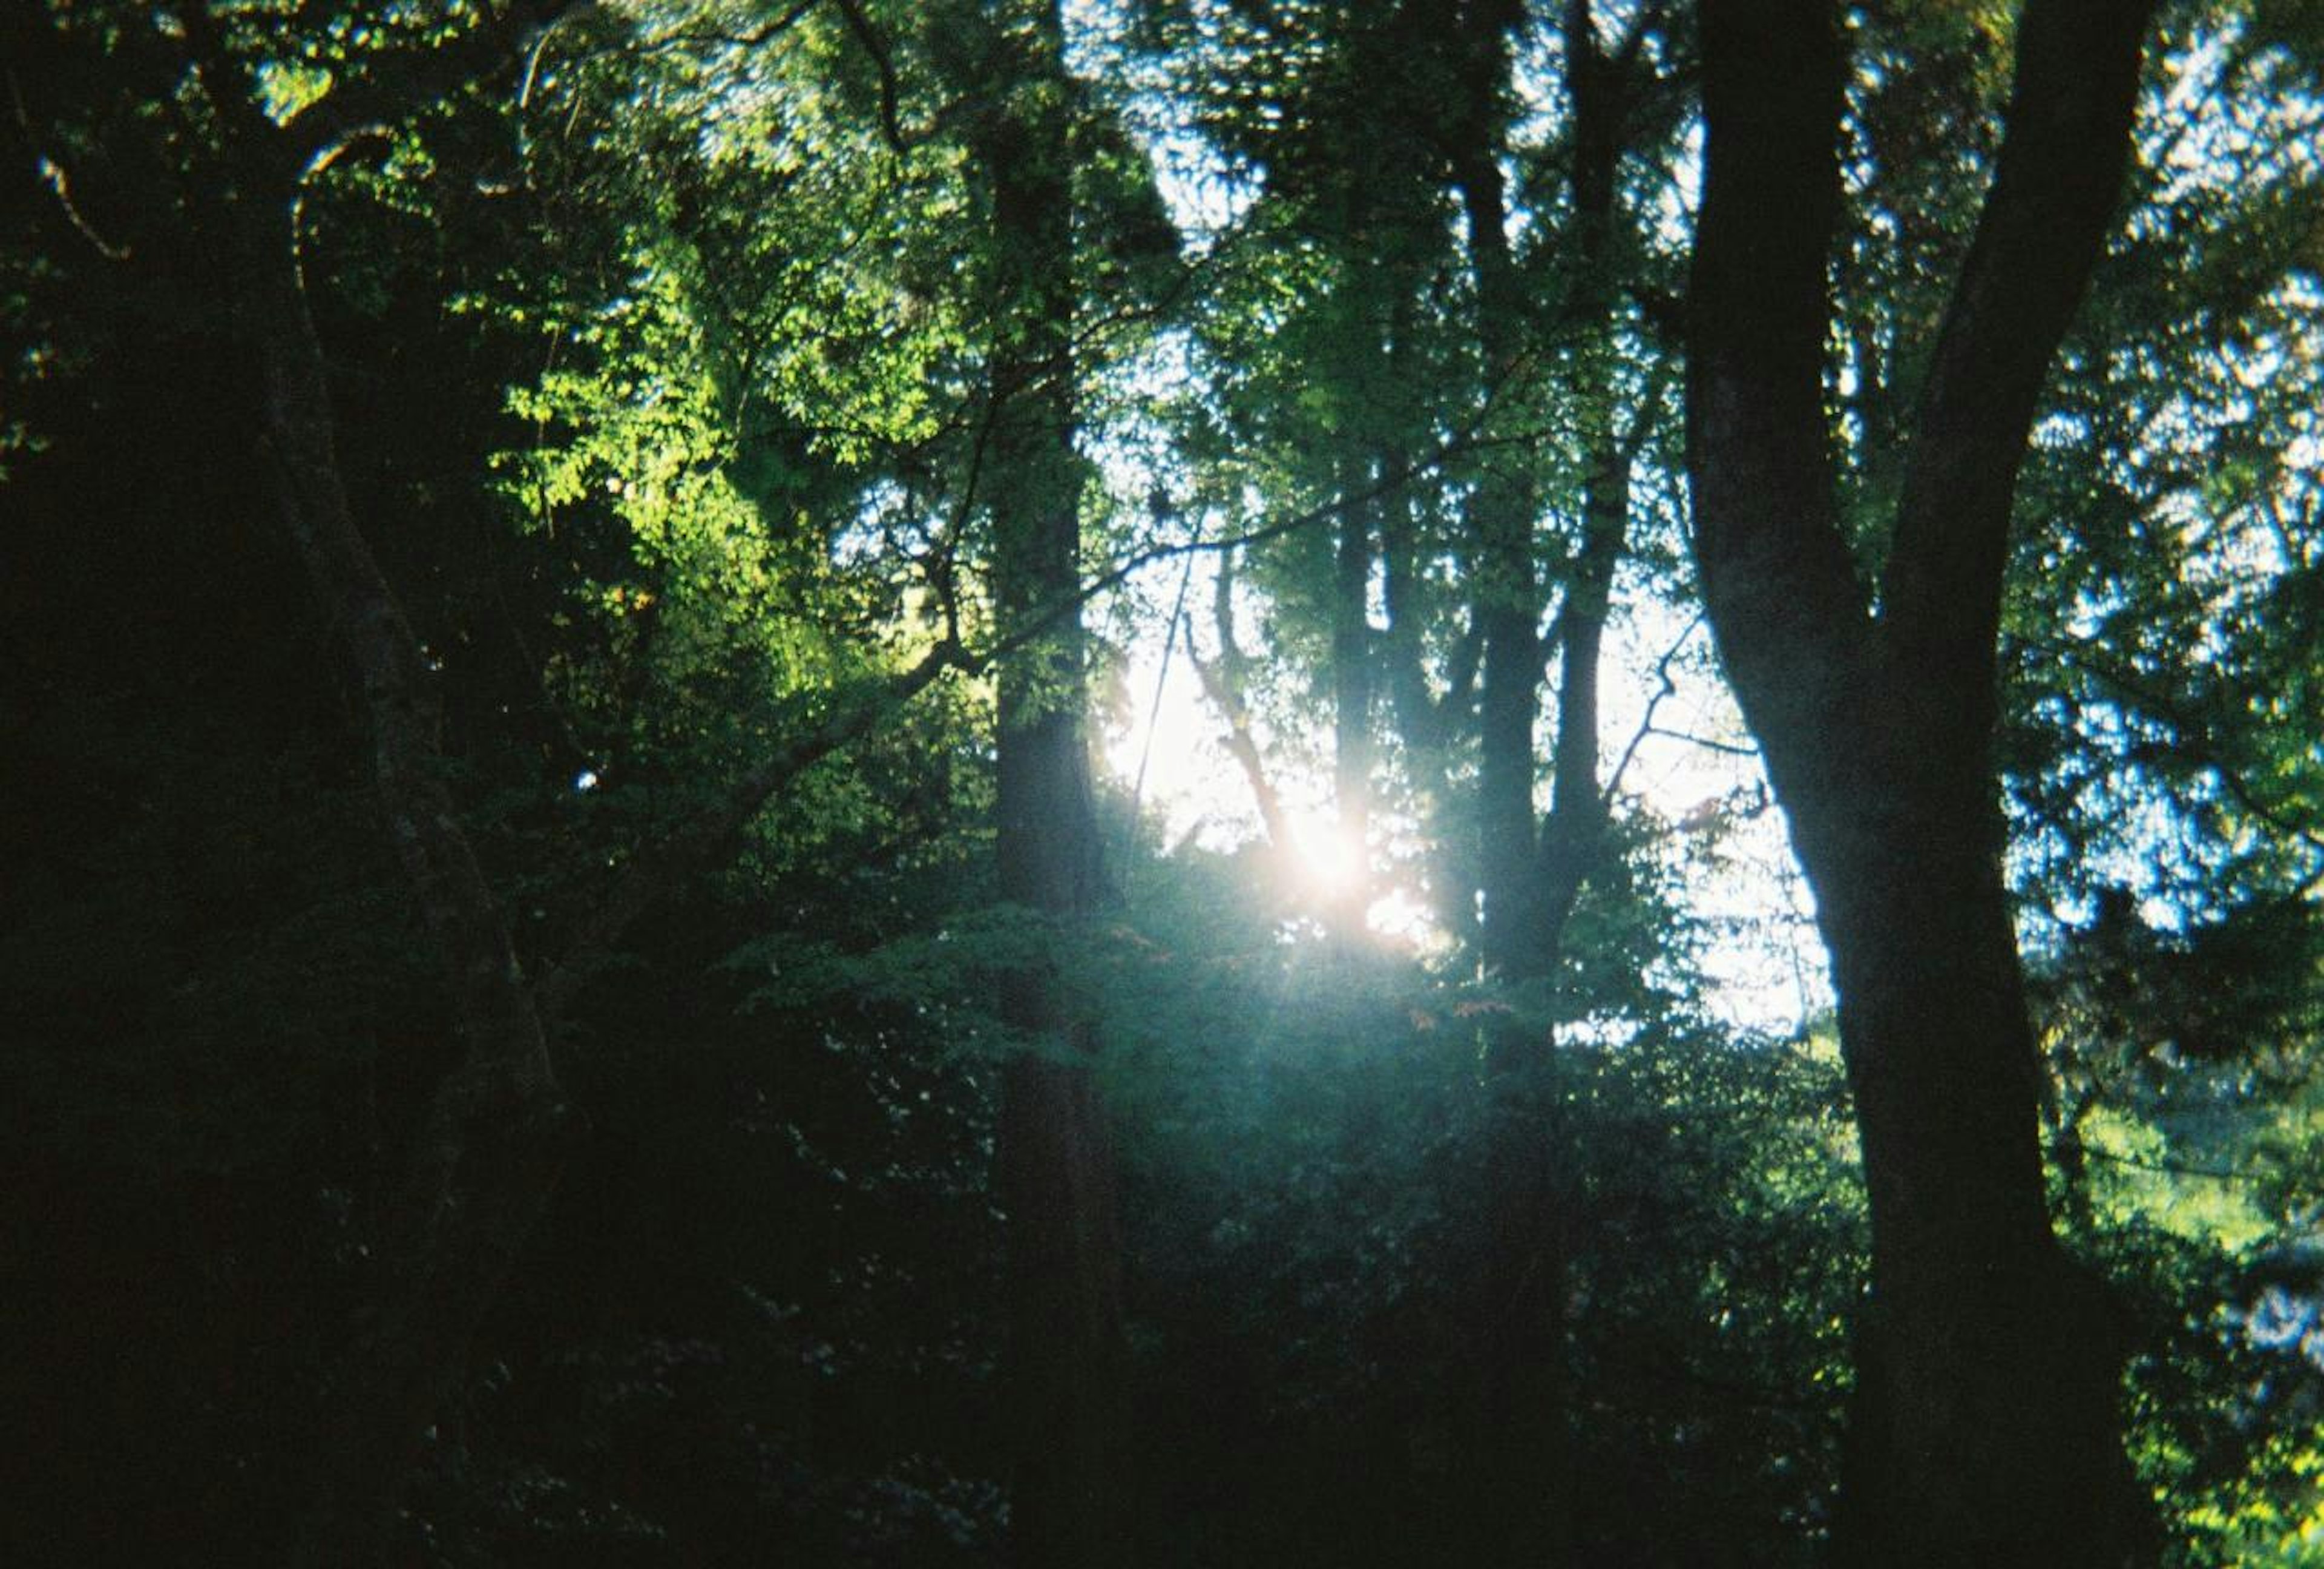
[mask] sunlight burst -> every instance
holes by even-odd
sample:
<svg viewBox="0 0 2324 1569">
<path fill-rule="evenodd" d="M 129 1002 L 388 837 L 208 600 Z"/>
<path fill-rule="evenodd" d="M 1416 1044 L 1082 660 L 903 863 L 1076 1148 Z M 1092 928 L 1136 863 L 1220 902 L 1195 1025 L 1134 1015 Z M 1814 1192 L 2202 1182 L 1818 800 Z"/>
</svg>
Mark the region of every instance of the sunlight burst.
<svg viewBox="0 0 2324 1569">
<path fill-rule="evenodd" d="M 1293 839 L 1302 892 L 1326 901 L 1336 900 L 1355 890 L 1363 879 L 1367 864 L 1366 849 L 1341 830 L 1336 821 L 1318 815 L 1293 824 Z"/>
</svg>

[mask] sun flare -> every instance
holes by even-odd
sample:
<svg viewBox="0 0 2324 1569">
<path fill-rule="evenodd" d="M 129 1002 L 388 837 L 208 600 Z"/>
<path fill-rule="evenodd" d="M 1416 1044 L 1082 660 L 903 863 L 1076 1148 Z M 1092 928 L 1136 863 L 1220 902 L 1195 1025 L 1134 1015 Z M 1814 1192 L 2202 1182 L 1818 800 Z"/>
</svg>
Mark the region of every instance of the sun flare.
<svg viewBox="0 0 2324 1569">
<path fill-rule="evenodd" d="M 1363 880 L 1368 860 L 1366 848 L 1341 829 L 1335 821 L 1316 816 L 1292 825 L 1296 865 L 1303 893 L 1326 900 L 1340 899 L 1355 891 Z"/>
</svg>

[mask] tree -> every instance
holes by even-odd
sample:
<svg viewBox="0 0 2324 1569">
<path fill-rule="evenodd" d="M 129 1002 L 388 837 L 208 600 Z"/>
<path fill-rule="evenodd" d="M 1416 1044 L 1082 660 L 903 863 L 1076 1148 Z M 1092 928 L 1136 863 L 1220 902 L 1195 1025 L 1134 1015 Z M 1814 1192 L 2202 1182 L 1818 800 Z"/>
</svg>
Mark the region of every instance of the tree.
<svg viewBox="0 0 2324 1569">
<path fill-rule="evenodd" d="M 641 916 L 689 878 L 731 856 L 762 804 L 819 760 L 859 737 L 948 669 L 974 662 L 949 638 L 897 678 L 844 700 L 752 761 L 722 798 L 668 831 L 604 889 L 560 960 L 529 969 L 446 778 L 443 703 L 430 659 L 359 523 L 341 463 L 333 386 L 305 275 L 301 211 L 310 189 L 347 150 L 508 69 L 568 8 L 549 5 L 489 11 L 466 29 L 344 50 L 337 38 L 283 41 L 235 14 L 186 6 L 154 27 L 145 17 L 54 18 L 61 28 L 107 27 L 132 69 L 186 72 L 209 118 L 208 143 L 180 151 L 185 207 L 228 245 L 227 307 L 236 337 L 257 361 L 263 388 L 260 439 L 283 526 L 307 573 L 318 611 L 344 643 L 372 750 L 374 788 L 387 834 L 446 975 L 462 1054 L 434 1090 L 382 1233 L 375 1295 L 330 1381 L 314 1453 L 315 1496 L 291 1547 L 294 1563 L 371 1564 L 386 1556 L 398 1504 L 432 1422 L 462 1385 L 475 1330 L 544 1213 L 584 1120 L 562 1091 L 551 1053 L 567 1005 Z M 328 60 L 320 83 L 287 111 L 275 106 L 286 51 L 303 46 Z"/>
<path fill-rule="evenodd" d="M 1579 485 L 1549 499 L 1578 519 L 1550 638 L 1540 630 L 1549 588 L 1536 568 L 1542 476 L 1518 461 L 1487 459 L 1471 499 L 1472 618 L 1482 645 L 1476 723 L 1479 759 L 1475 807 L 1480 961 L 1489 973 L 1518 989 L 1553 982 L 1566 959 L 1566 931 L 1585 887 L 1612 859 L 1609 803 L 1600 771 L 1601 650 L 1615 574 L 1628 549 L 1632 460 L 1660 411 L 1659 374 L 1650 375 L 1626 433 L 1611 367 L 1626 325 L 1618 299 L 1628 223 L 1616 176 L 1647 78 L 1639 54 L 1656 19 L 1641 13 L 1609 50 L 1587 0 L 1573 0 L 1562 15 L 1564 297 L 1541 320 L 1531 316 L 1509 237 L 1510 210 L 1501 171 L 1512 91 L 1509 50 L 1523 9 L 1489 4 L 1461 7 L 1447 20 L 1450 95 L 1441 132 L 1445 162 L 1466 222 L 1478 361 L 1489 401 L 1521 379 L 1528 357 L 1562 352 L 1554 394 L 1577 430 Z M 1511 1564 L 1563 1557 L 1572 1552 L 1566 1324 L 1571 1251 L 1583 1186 L 1559 1107 L 1554 1035 L 1530 1019 L 1493 1030 L 1485 1066 L 1496 1103 L 1478 1282 L 1480 1417 L 1471 1442 L 1480 1469 L 1481 1537 Z M 1536 805 L 1545 653 L 1554 651 L 1557 670 L 1547 814 Z"/>
<path fill-rule="evenodd" d="M 1822 5 L 1707 5 L 1702 19 L 1708 147 L 1689 309 L 1688 446 L 1697 561 L 1720 655 L 1766 764 L 1818 904 L 1862 1139 L 1874 1236 L 1874 1305 L 1862 1333 L 1837 1545 L 1843 1560 L 1864 1563 L 2141 1562 L 2156 1552 L 2153 1518 L 2124 1458 L 2115 1398 L 2124 1349 L 2104 1295 L 2061 1250 L 2048 1221 L 2035 1121 L 2034 1045 L 2000 858 L 2004 833 L 1994 772 L 1997 628 L 2015 480 L 2048 365 L 2086 288 L 2122 184 L 2149 5 L 2074 5 L 2034 1 L 2019 23 L 2006 139 L 1921 389 L 1877 598 L 1867 597 L 1840 523 L 1825 414 L 1824 348 L 1832 327 L 1825 279 L 1841 190 L 1837 141 L 1847 64 L 1837 19 Z"/>
<path fill-rule="evenodd" d="M 1064 17 L 1053 0 L 990 14 L 936 16 L 931 37 L 953 91 L 970 106 L 964 140 L 977 163 L 990 255 L 985 322 L 983 500 L 992 534 L 991 590 L 1000 633 L 1018 645 L 998 676 L 996 858 L 1000 897 L 1065 929 L 1098 905 L 1102 873 L 1086 738 L 1086 655 L 1081 615 L 1083 459 L 1077 449 L 1079 280 L 1075 267 L 1074 86 L 1065 69 Z M 1105 1564 L 1120 1550 L 1119 1455 L 1128 1418 L 1111 1132 L 1087 1055 L 1094 1043 L 1045 962 L 1002 978 L 1000 1013 L 1028 1043 L 1007 1066 L 997 1139 L 998 1195 L 1009 1218 L 1012 1438 L 1011 1527 L 1017 1562 L 1031 1569 Z"/>
<path fill-rule="evenodd" d="M 1367 851 L 1383 759 L 1402 773 L 1432 908 L 1517 1005 L 1486 1027 L 1480 1061 L 1496 1109 L 1490 1147 L 1455 1204 L 1466 1214 L 1462 1454 L 1476 1550 L 1523 1561 L 1560 1551 L 1568 1477 L 1566 1251 L 1582 1187 L 1560 1118 L 1559 1024 L 1590 1006 L 1574 984 L 1566 933 L 1586 888 L 1615 864 L 1613 784 L 1602 777 L 1599 688 L 1616 572 L 1633 553 L 1631 486 L 1637 457 L 1665 413 L 1659 355 L 1637 300 L 1660 297 L 1625 176 L 1649 186 L 1662 178 L 1670 98 L 1655 94 L 1671 45 L 1665 19 L 1646 7 L 1609 37 L 1594 7 L 1570 4 L 1555 16 L 1557 116 L 1543 142 L 1517 136 L 1522 59 L 1536 69 L 1534 19 L 1523 5 L 1398 4 L 1350 8 L 1329 26 L 1224 15 L 1188 50 L 1242 49 L 1217 76 L 1216 136 L 1266 184 L 1241 239 L 1297 253 L 1313 269 L 1314 298 L 1288 308 L 1262 288 L 1254 307 L 1223 289 L 1213 305 L 1222 381 L 1240 394 L 1220 416 L 1250 437 L 1232 450 L 1233 469 L 1249 472 L 1251 448 L 1289 448 L 1267 487 L 1309 485 L 1339 496 L 1334 538 L 1285 541 L 1268 579 L 1278 620 L 1320 608 L 1342 854 Z M 1236 752 L 1254 778 L 1248 723 L 1232 719 Z M 1342 932 L 1363 918 L 1364 892 L 1334 918 Z M 1450 430 L 1452 450 L 1416 468 Z"/>
<path fill-rule="evenodd" d="M 2319 1517 L 2319 768 L 2309 724 L 2319 665 L 2319 38 L 2299 5 L 2170 6 L 2141 102 L 2130 204 L 2070 312 L 2113 169 L 2089 151 L 2136 41 L 1992 5 L 1714 13 L 1711 189 L 1696 341 L 1702 575 L 1824 904 L 1845 1020 L 1767 983 L 1751 783 L 1702 803 L 1667 735 L 1738 751 L 1688 596 L 1673 390 L 1693 155 L 1692 5 L 630 0 L 577 9 L 337 0 L 0 8 L 0 1334 L 17 1464 L 0 1481 L 0 1555 L 78 1561 L 387 1560 L 660 1568 L 769 1556 L 893 1569 L 1029 1563 L 1808 1563 L 1823 1554 L 1971 1563 L 2145 1552 L 2111 1404 L 2130 1334 L 2125 1444 L 2187 1562 L 2284 1556 Z M 1276 851 L 1340 808 L 1370 832 L 1388 930 L 1211 821 L 1170 844 L 1089 744 L 1179 610 L 1209 602 L 1199 664 Z"/>
</svg>

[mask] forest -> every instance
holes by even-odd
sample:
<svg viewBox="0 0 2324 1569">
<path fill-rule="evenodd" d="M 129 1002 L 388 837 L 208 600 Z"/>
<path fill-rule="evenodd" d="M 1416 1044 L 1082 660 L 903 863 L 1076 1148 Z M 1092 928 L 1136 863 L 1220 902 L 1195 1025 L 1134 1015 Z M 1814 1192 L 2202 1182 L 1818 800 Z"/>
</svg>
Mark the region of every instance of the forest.
<svg viewBox="0 0 2324 1569">
<path fill-rule="evenodd" d="M 0 44 L 0 1563 L 431 1569 L 1157 1569 L 2324 1565 L 2324 9 L 2273 0 L 9 0 Z"/>
</svg>

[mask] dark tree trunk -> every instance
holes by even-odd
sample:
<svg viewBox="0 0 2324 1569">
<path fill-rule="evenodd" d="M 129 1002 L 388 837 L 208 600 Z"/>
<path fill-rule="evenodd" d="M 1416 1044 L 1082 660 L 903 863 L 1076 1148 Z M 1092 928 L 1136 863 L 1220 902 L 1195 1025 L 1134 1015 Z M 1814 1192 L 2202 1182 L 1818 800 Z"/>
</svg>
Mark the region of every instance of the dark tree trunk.
<svg viewBox="0 0 2324 1569">
<path fill-rule="evenodd" d="M 1534 560 L 1535 487 L 1522 458 L 1489 458 L 1473 499 L 1475 616 L 1482 636 L 1477 807 L 1482 954 L 1488 969 L 1516 981 L 1541 974 L 1537 900 L 1535 728 L 1540 707 L 1542 595 Z M 1449 160 L 1468 226 L 1471 265 L 1477 289 L 1477 331 L 1489 399 L 1508 399 L 1526 356 L 1526 317 L 1507 235 L 1501 100 L 1506 87 L 1506 30 L 1518 19 L 1514 8 L 1499 3 L 1462 6 L 1456 45 L 1463 70 Z"/>
<path fill-rule="evenodd" d="M 2145 1550 L 2144 1504 L 2121 1450 L 2116 1403 L 2123 1348 L 2105 1291 L 2061 1252 L 2050 1232 L 2036 1134 L 2035 1055 L 1998 853 L 2001 827 L 1988 782 L 1929 768 L 1928 747 L 1978 755 L 1973 737 L 1936 738 L 1893 720 L 1861 739 L 1882 760 L 1867 772 L 1882 810 L 1826 801 L 1792 812 L 1844 837 L 1844 846 L 1807 856 L 1831 961 L 1875 1223 L 1875 1311 L 1862 1338 L 1840 1543 L 1843 1561 L 1863 1564 L 2017 1562 L 2124 1564 Z"/>
<path fill-rule="evenodd" d="M 241 256 L 234 312 L 260 364 L 265 390 L 263 447 L 274 470 L 285 525 L 355 674 L 371 737 L 375 789 L 390 839 L 446 972 L 461 1055 L 434 1093 L 379 1226 L 369 1304 L 327 1380 L 313 1444 L 314 1501 L 294 1528 L 290 1561 L 297 1565 L 375 1565 L 392 1552 L 399 1508 L 432 1425 L 461 1389 L 475 1334 L 547 1210 L 585 1120 L 562 1094 L 549 1052 L 563 1010 L 635 920 L 684 881 L 732 854 L 750 820 L 773 793 L 970 657 L 949 643 L 759 761 L 718 808 L 635 857 L 594 912 L 565 964 L 530 981 L 444 783 L 440 707 L 421 647 L 356 521 L 340 463 L 327 368 L 303 280 L 296 217 L 300 183 L 319 163 L 315 146 L 255 114 L 232 62 L 204 46 L 203 75 L 229 128 Z M 414 104 L 512 55 L 514 32 L 470 38 L 411 88 Z"/>
<path fill-rule="evenodd" d="M 1484 648 L 1480 707 L 1479 872 L 1485 912 L 1482 954 L 1489 969 L 1514 981 L 1539 979 L 1554 970 L 1572 907 L 1603 851 L 1607 817 L 1598 773 L 1600 656 L 1614 574 L 1627 545 L 1630 453 L 1602 378 L 1576 376 L 1587 466 L 1579 541 L 1555 623 L 1559 670 L 1550 814 L 1539 819 L 1534 807 L 1544 648 L 1538 629 L 1545 601 L 1535 562 L 1536 491 L 1524 466 L 1489 466 L 1478 486 L 1473 519 L 1479 575 L 1475 610 Z M 1523 371 L 1528 350 L 1527 314 L 1509 245 L 1501 161 L 1508 29 L 1523 21 L 1522 8 L 1494 0 L 1473 0 L 1457 8 L 1459 95 L 1451 121 L 1449 159 L 1467 223 L 1477 298 L 1479 344 L 1491 396 L 1505 396 Z M 1579 364 L 1609 364 L 1615 295 L 1608 272 L 1618 204 L 1615 179 L 1634 43 L 1609 56 L 1600 46 L 1587 0 L 1572 0 L 1563 17 L 1570 120 L 1570 245 L 1574 281 L 1562 315 L 1574 334 Z"/>
<path fill-rule="evenodd" d="M 1477 576 L 1473 611 L 1483 645 L 1479 715 L 1478 872 L 1482 908 L 1481 955 L 1489 972 L 1519 986 L 1554 976 L 1578 891 L 1602 853 L 1606 816 L 1597 778 L 1599 653 L 1614 565 L 1623 546 L 1624 499 L 1604 481 L 1628 473 L 1612 444 L 1613 411 L 1603 398 L 1591 401 L 1593 468 L 1583 511 L 1585 537 L 1559 614 L 1561 672 L 1548 817 L 1535 809 L 1544 648 L 1539 631 L 1544 593 L 1535 562 L 1536 487 L 1528 467 L 1495 461 L 1480 478 L 1471 511 Z M 1559 1072 L 1549 1028 L 1537 1020 L 1499 1022 L 1485 1047 L 1490 1114 L 1474 1316 L 1478 1425 L 1470 1440 L 1477 1494 L 1470 1509 L 1478 1553 L 1492 1563 L 1540 1565 L 1573 1557 L 1566 1304 L 1578 1186 L 1559 1112 Z M 1524 372 L 1533 335 L 1509 245 L 1503 173 L 1508 39 L 1524 9 L 1498 0 L 1471 0 L 1455 12 L 1456 96 L 1448 126 L 1448 161 L 1467 222 L 1480 356 L 1490 398 L 1508 398 Z M 1595 273 L 1613 211 L 1611 98 L 1587 72 L 1597 58 L 1585 6 L 1574 6 L 1589 47 L 1567 60 L 1574 103 L 1574 246 L 1585 276 Z M 1577 291 L 1567 314 L 1589 335 L 1608 328 L 1599 291 Z"/>
<path fill-rule="evenodd" d="M 475 1329 L 548 1205 L 580 1121 L 562 1094 L 549 1059 L 547 1029 L 522 975 L 503 918 L 441 783 L 440 715 L 419 643 L 355 522 L 338 464 L 325 364 L 300 281 L 291 182 L 253 170 L 243 195 L 245 238 L 240 313 L 259 350 L 266 388 L 266 438 L 291 536 L 355 672 L 372 734 L 376 790 L 394 848 L 449 976 L 462 1056 L 433 1096 L 401 1189 L 382 1225 L 374 1306 L 330 1383 L 317 1445 L 317 1500 L 297 1530 L 291 1561 L 298 1565 L 371 1565 L 385 1559 L 404 1487 L 417 1463 L 428 1427 L 461 1384 Z"/>
<path fill-rule="evenodd" d="M 1535 1565 L 1571 1557 L 1565 1316 L 1573 1177 L 1556 1118 L 1556 1069 L 1549 1031 L 1537 1021 L 1494 1020 L 1485 1045 L 1489 1122 L 1473 1318 L 1475 1426 L 1467 1442 L 1473 1494 L 1465 1505 L 1474 1551 L 1485 1563 Z M 1536 738 L 1543 687 L 1542 590 L 1535 562 L 1536 489 L 1526 457 L 1490 457 L 1471 503 L 1474 561 L 1473 614 L 1482 640 L 1478 711 L 1479 771 L 1475 806 L 1480 956 L 1489 974 L 1517 985 L 1545 979 L 1554 966 L 1557 936 L 1543 930 Z M 1501 171 L 1507 30 L 1518 18 L 1514 7 L 1490 3 L 1462 6 L 1456 37 L 1461 86 L 1451 133 L 1450 166 L 1467 222 L 1479 345 L 1489 400 L 1511 398 L 1526 356 L 1526 321 L 1507 235 L 1506 198 Z"/>
<path fill-rule="evenodd" d="M 1580 538 L 1556 619 L 1558 661 L 1557 726 L 1551 761 L 1551 807 L 1540 844 L 1533 942 L 1544 968 L 1554 966 L 1580 891 L 1605 856 L 1609 813 L 1600 774 L 1600 671 L 1614 577 L 1628 545 L 1630 476 L 1637 438 L 1621 430 L 1608 374 L 1586 373 L 1577 378 L 1585 466 Z M 1589 0 L 1569 0 L 1563 20 L 1567 90 L 1572 110 L 1569 180 L 1574 278 L 1567 314 L 1578 334 L 1582 364 L 1610 368 L 1615 357 L 1616 298 L 1612 244 L 1620 217 L 1616 178 L 1636 53 L 1644 34 L 1635 31 L 1611 56 L 1600 46 Z M 1649 428 L 1655 396 L 1650 392 L 1637 416 L 1638 432 Z"/>
<path fill-rule="evenodd" d="M 1600 770 L 1600 681 L 1604 631 L 1609 611 L 1613 577 L 1628 540 L 1630 462 L 1609 409 L 1591 412 L 1590 471 L 1583 499 L 1583 540 L 1557 614 L 1558 681 L 1557 723 L 1551 760 L 1551 809 L 1543 826 L 1537 863 L 1535 866 L 1534 923 L 1527 945 L 1544 972 L 1554 967 L 1563 946 L 1563 934 L 1583 887 L 1606 857 L 1609 812 Z"/>
<path fill-rule="evenodd" d="M 1703 14 L 1709 152 L 1690 323 L 1688 434 L 1697 558 L 1720 653 L 1787 815 L 1831 962 L 1874 1224 L 1874 1304 L 1861 1330 L 1835 1557 L 1849 1564 L 2142 1564 L 2156 1553 L 2153 1513 L 2125 1458 L 2115 1407 L 2121 1357 L 2102 1289 L 2069 1261 L 2051 1232 L 2037 1142 L 2035 1054 L 2000 861 L 2004 835 L 1991 761 L 1997 616 L 2015 475 L 2046 367 L 2085 286 L 2121 180 L 2147 5 L 2028 5 L 2018 32 L 2017 76 L 1999 168 L 1923 388 L 1880 609 L 1874 614 L 1839 526 L 1824 422 L 1825 264 L 1838 209 L 1837 127 L 1844 66 L 1836 19 L 1816 0 L 1729 2 Z"/>
<path fill-rule="evenodd" d="M 1083 464 L 1075 449 L 1071 153 L 1062 16 L 1046 2 L 1018 29 L 994 29 L 983 42 L 1009 94 L 974 126 L 974 147 L 991 186 L 996 298 L 991 330 L 989 504 L 994 522 L 994 586 L 1004 639 L 1045 623 L 1047 628 L 1007 661 L 999 674 L 997 863 L 1002 899 L 1065 924 L 1092 909 L 1100 891 L 1099 850 L 1084 729 L 1084 640 L 1076 603 L 1080 590 L 1079 512 Z M 1085 1055 L 1093 1043 L 1063 1005 L 1051 973 L 1032 970 L 1003 983 L 1003 1018 L 1037 1044 L 1007 1068 L 998 1133 L 997 1183 L 1009 1223 L 1009 1374 L 1015 1463 L 1010 1496 L 1015 1562 L 1022 1569 L 1097 1569 L 1120 1555 L 1120 1454 L 1126 1430 L 1126 1371 L 1112 1157 L 1105 1110 Z"/>
</svg>

